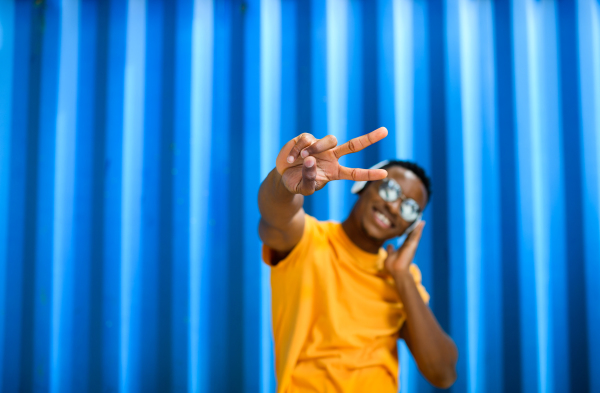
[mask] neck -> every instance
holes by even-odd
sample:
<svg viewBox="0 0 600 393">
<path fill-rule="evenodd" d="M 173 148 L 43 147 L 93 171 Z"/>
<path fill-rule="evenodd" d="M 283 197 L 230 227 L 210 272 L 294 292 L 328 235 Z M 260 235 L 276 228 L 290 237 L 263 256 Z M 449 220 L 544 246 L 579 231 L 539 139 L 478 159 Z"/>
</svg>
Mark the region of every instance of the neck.
<svg viewBox="0 0 600 393">
<path fill-rule="evenodd" d="M 353 210 L 347 219 L 342 224 L 342 228 L 350 240 L 361 249 L 370 253 L 377 254 L 385 241 L 377 239 L 371 237 L 360 223 L 360 221 Z"/>
</svg>

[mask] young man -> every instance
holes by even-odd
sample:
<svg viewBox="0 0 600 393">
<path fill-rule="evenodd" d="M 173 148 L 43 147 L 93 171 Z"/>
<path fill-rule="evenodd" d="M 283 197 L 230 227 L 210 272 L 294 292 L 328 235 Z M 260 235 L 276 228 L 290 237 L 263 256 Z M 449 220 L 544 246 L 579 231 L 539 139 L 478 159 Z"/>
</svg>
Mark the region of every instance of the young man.
<svg viewBox="0 0 600 393">
<path fill-rule="evenodd" d="M 429 198 L 429 180 L 417 165 L 400 161 L 389 162 L 380 169 L 351 169 L 339 165 L 338 160 L 344 155 L 357 152 L 387 136 L 385 127 L 338 146 L 335 137 L 330 135 L 319 140 L 308 134 L 303 134 L 288 142 L 279 153 L 275 168 L 266 178 L 259 189 L 260 237 L 264 243 L 263 260 L 271 266 L 272 306 L 278 392 L 398 392 L 397 338 L 404 339 L 424 377 L 436 387 L 447 388 L 456 380 L 457 349 L 453 341 L 441 328 L 427 305 L 429 296 L 421 284 L 420 270 L 412 263 L 425 223 L 419 220 Z M 303 197 L 321 189 L 329 182 L 343 179 L 358 181 L 352 190 L 360 196 L 344 223 L 320 222 L 304 213 Z M 399 249 L 388 246 L 387 251 L 382 248 L 385 241 L 408 233 L 407 239 Z"/>
</svg>

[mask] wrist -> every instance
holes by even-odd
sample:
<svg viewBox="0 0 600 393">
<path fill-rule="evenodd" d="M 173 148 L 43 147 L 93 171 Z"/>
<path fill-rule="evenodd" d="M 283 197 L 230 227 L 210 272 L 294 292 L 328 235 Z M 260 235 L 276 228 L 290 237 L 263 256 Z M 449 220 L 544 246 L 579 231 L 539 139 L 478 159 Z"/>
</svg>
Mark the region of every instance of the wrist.
<svg viewBox="0 0 600 393">
<path fill-rule="evenodd" d="M 283 177 L 284 176 L 280 175 L 276 170 L 275 172 L 274 178 L 273 180 L 275 189 L 280 198 L 291 199 L 293 199 L 296 195 L 297 194 L 289 190 L 284 182 Z"/>
<path fill-rule="evenodd" d="M 398 269 L 391 272 L 393 278 L 396 283 L 398 287 L 404 287 L 408 284 L 414 282 L 413 278 L 409 271 L 409 269 Z"/>
</svg>

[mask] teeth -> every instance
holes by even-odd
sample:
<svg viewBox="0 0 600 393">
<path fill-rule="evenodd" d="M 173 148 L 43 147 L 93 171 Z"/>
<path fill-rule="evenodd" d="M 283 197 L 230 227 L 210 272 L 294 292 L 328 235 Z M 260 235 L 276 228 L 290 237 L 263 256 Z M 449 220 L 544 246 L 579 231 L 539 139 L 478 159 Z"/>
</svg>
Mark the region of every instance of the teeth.
<svg viewBox="0 0 600 393">
<path fill-rule="evenodd" d="M 389 225 L 391 224 L 389 219 L 386 216 L 379 212 L 375 212 L 377 218 L 387 225 Z"/>
</svg>

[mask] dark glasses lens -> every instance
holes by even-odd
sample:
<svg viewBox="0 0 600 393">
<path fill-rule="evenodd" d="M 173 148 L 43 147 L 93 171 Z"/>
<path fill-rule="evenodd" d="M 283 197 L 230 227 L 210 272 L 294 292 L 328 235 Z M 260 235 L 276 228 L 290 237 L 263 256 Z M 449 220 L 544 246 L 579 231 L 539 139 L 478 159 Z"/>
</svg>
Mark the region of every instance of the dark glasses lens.
<svg viewBox="0 0 600 393">
<path fill-rule="evenodd" d="M 415 221 L 418 217 L 420 213 L 420 208 L 416 201 L 412 199 L 407 199 L 402 202 L 401 207 L 401 215 L 403 219 L 407 222 L 411 223 Z"/>
<path fill-rule="evenodd" d="M 379 195 L 384 201 L 392 203 L 396 201 L 402 197 L 402 190 L 400 185 L 393 179 L 384 179 L 379 188 Z M 401 217 L 407 222 L 412 223 L 417 219 L 420 213 L 420 207 L 415 200 L 409 198 L 402 201 L 401 206 Z"/>
<path fill-rule="evenodd" d="M 400 186 L 395 180 L 391 179 L 384 179 L 381 184 L 379 188 L 379 194 L 381 198 L 387 202 L 393 202 L 399 199 L 402 195 L 402 191 Z"/>
</svg>

